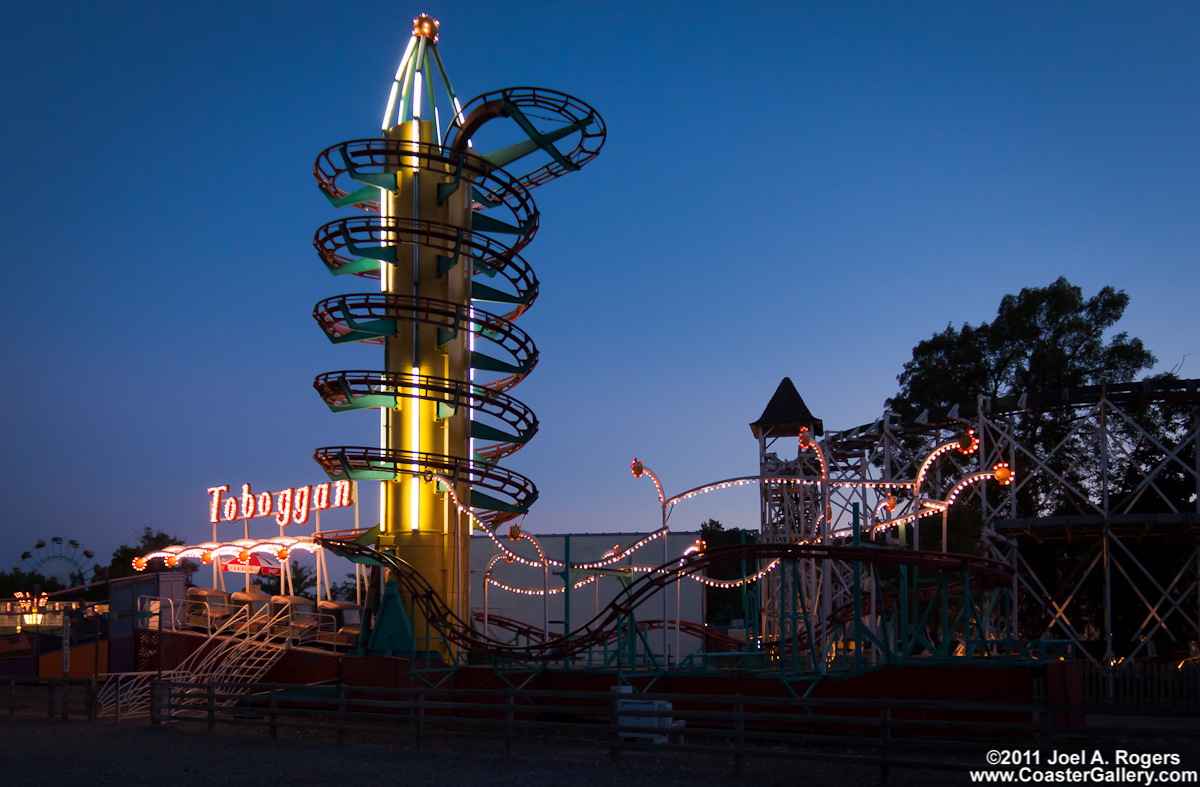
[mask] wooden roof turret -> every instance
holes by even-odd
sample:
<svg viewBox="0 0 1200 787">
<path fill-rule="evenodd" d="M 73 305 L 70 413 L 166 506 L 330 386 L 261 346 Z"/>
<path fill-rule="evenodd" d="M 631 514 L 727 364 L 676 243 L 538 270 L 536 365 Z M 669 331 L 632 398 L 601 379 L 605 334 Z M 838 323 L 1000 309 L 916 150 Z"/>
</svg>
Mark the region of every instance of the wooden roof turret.
<svg viewBox="0 0 1200 787">
<path fill-rule="evenodd" d="M 759 419 L 749 425 L 756 438 L 766 437 L 770 438 L 798 436 L 802 428 L 808 427 L 815 436 L 823 435 L 823 422 L 812 415 L 789 377 L 784 377 Z"/>
</svg>

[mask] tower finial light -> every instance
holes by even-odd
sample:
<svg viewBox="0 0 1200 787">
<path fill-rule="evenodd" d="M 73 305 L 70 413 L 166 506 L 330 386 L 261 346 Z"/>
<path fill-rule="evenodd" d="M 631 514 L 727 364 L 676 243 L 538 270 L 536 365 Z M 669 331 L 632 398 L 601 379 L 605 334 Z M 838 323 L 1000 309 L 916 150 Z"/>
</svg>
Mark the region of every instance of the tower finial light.
<svg viewBox="0 0 1200 787">
<path fill-rule="evenodd" d="M 439 22 L 427 14 L 422 14 L 413 20 L 413 36 L 422 37 L 430 40 L 435 43 L 438 41 Z"/>
</svg>

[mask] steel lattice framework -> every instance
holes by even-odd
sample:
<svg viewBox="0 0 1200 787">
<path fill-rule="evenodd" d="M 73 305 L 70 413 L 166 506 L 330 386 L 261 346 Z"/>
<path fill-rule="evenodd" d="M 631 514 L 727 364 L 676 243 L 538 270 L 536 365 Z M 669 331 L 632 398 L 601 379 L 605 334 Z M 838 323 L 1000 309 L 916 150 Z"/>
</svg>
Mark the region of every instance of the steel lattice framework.
<svg viewBox="0 0 1200 787">
<path fill-rule="evenodd" d="M 863 513 L 876 511 L 889 493 L 883 484 L 912 477 L 927 447 L 970 430 L 978 441 L 971 456 L 948 454 L 927 479 L 934 494 L 945 493 L 953 480 L 971 469 L 1006 463 L 1017 472 L 1013 486 L 975 485 L 963 491 L 964 499 L 982 518 L 983 550 L 1017 568 L 1011 590 L 1015 601 L 1007 633 L 1014 638 L 1064 638 L 1075 644 L 1077 654 L 1096 663 L 1155 653 L 1155 641 L 1194 642 L 1200 627 L 1200 458 L 1196 443 L 1200 424 L 1200 380 L 1155 379 L 1138 383 L 1068 388 L 993 399 L 983 396 L 947 409 L 906 416 L 888 412 L 871 424 L 827 433 L 822 441 L 830 478 L 874 480 L 878 485 L 829 486 L 829 523 L 812 528 L 818 504 L 810 494 L 786 496 L 764 490 L 764 531 L 781 540 L 809 537 L 826 538 L 848 531 L 855 502 Z M 762 444 L 763 467 L 785 465 Z M 919 501 L 900 495 L 899 510 L 914 511 Z M 919 517 L 912 530 L 911 547 L 922 546 Z M 1127 618 L 1122 629 L 1114 615 L 1124 609 Z"/>
</svg>

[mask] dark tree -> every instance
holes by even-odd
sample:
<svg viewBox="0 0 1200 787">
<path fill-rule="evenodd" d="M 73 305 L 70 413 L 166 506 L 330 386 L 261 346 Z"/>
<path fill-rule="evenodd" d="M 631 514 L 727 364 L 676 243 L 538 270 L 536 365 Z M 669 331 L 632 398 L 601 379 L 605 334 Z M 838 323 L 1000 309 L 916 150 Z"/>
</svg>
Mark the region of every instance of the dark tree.
<svg viewBox="0 0 1200 787">
<path fill-rule="evenodd" d="M 1060 278 L 1045 288 L 1027 288 L 1003 298 L 992 322 L 951 327 L 919 343 L 897 379 L 901 390 L 886 402 L 890 410 L 907 415 L 974 402 L 979 394 L 994 398 L 1079 386 L 1133 382 L 1156 363 L 1155 357 L 1138 338 L 1114 330 L 1129 303 L 1128 294 L 1104 286 L 1094 297 L 1084 299 L 1081 289 Z M 1164 494 L 1138 494 L 1140 482 L 1162 453 L 1140 430 L 1166 446 L 1177 443 L 1191 414 L 1150 405 L 1130 413 L 1137 423 L 1110 426 L 1130 449 L 1128 463 L 1110 469 L 1109 481 L 1114 510 L 1127 506 L 1131 512 L 1167 511 L 1191 501 L 1195 483 L 1179 472 L 1162 476 L 1157 486 Z M 1017 439 L 1074 487 L 1094 493 L 1099 487 L 1102 472 L 1093 442 L 1081 434 L 1068 413 L 1032 412 L 1014 416 Z M 1021 543 L 1021 555 L 1050 588 L 1072 588 L 1100 542 L 1049 540 L 1041 544 Z M 1088 504 L 1043 472 L 1024 484 L 1017 497 L 1017 516 L 1077 515 L 1089 512 Z M 1099 636 L 1103 611 L 1102 585 L 1091 580 L 1078 589 L 1073 604 L 1075 626 L 1086 639 Z M 1114 627 L 1118 633 L 1132 633 L 1144 611 L 1132 592 L 1114 599 Z M 969 501 L 952 514 L 952 531 L 965 526 L 976 539 L 983 524 L 979 509 Z M 1023 634 L 1039 637 L 1050 617 L 1037 605 L 1021 609 Z M 1148 563 L 1161 563 L 1170 550 L 1156 544 L 1132 547 Z M 928 449 L 928 441 L 912 440 L 911 449 Z"/>
<path fill-rule="evenodd" d="M 114 552 L 108 570 L 108 578 L 114 579 L 139 573 L 133 568 L 133 559 L 170 546 L 185 544 L 183 540 L 159 530 L 153 530 L 149 527 L 145 527 L 138 537 L 137 543 L 120 545 Z M 154 559 L 147 567 L 147 571 L 161 571 L 167 570 L 163 559 Z M 173 570 L 185 571 L 189 574 L 197 569 L 194 563 L 185 560 Z"/>
<path fill-rule="evenodd" d="M 295 595 L 303 596 L 315 601 L 316 597 L 314 592 L 317 582 L 317 577 L 315 568 L 303 564 L 293 563 L 291 567 L 292 585 Z M 261 586 L 262 591 L 271 595 L 280 595 L 289 590 L 282 576 L 263 576 L 257 579 Z"/>
<path fill-rule="evenodd" d="M 1129 382 L 1154 365 L 1156 359 L 1140 340 L 1121 332 L 1105 337 L 1121 318 L 1130 298 L 1125 293 L 1106 286 L 1091 298 L 1084 299 L 1081 289 L 1060 278 L 1045 288 L 1026 288 L 1002 299 L 993 322 L 956 329 L 952 326 L 917 345 L 899 377 L 900 391 L 886 402 L 890 410 L 908 415 L 974 401 L 979 394 L 993 398 L 1088 385 Z M 1078 488 L 1090 488 L 1099 474 L 1097 458 L 1076 432 L 1071 418 L 1059 413 L 1027 413 L 1018 419 L 1016 434 L 1022 444 L 1046 458 L 1048 466 Z M 1087 504 L 1065 492 L 1047 475 L 1022 485 L 1018 500 L 1019 516 L 1080 513 Z M 929 447 L 922 442 L 913 446 L 914 450 Z"/>
<path fill-rule="evenodd" d="M 39 573 L 31 571 L 25 571 L 15 566 L 11 572 L 0 571 L 0 598 L 7 599 L 13 598 L 16 592 L 39 594 L 43 592 L 49 593 L 65 589 L 56 577 L 45 577 Z"/>
<path fill-rule="evenodd" d="M 732 620 L 745 618 L 745 587 L 721 588 L 705 586 L 705 623 L 713 625 L 728 625 Z M 711 518 L 701 524 L 701 535 L 707 549 L 745 543 L 757 543 L 758 531 L 735 528 L 725 529 L 721 522 Z M 712 566 L 706 572 L 709 577 L 720 580 L 734 580 L 743 576 L 744 565 L 738 562 Z M 745 570 L 750 573 L 758 569 L 752 567 Z"/>
<path fill-rule="evenodd" d="M 357 597 L 357 587 L 354 573 L 347 573 L 346 578 L 343 582 L 330 585 L 330 596 L 332 600 L 355 601 Z"/>
<path fill-rule="evenodd" d="M 917 345 L 899 377 L 900 391 L 886 402 L 895 412 L 910 413 L 972 401 L 978 393 L 993 397 L 1074 386 L 1131 381 L 1157 361 L 1141 340 L 1121 331 L 1105 341 L 1104 335 L 1121 319 L 1130 296 L 1109 286 L 1085 301 L 1080 288 L 1061 277 L 1046 288 L 1023 288 L 1018 295 L 1004 295 L 993 322 L 956 329 L 952 326 Z"/>
</svg>

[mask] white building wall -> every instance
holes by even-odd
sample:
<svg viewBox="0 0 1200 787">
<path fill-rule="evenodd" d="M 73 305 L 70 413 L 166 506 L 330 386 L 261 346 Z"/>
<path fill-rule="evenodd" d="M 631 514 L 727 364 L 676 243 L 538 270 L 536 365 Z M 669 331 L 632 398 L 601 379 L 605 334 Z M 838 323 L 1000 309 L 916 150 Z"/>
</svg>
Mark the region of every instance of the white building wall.
<svg viewBox="0 0 1200 787">
<path fill-rule="evenodd" d="M 495 555 L 501 554 L 488 536 L 476 535 L 471 539 L 471 602 L 474 613 L 482 614 L 486 599 L 490 637 L 511 641 L 512 632 L 492 623 L 493 615 L 518 620 L 540 631 L 547 616 L 551 634 L 561 633 L 564 627 L 566 593 L 550 595 L 545 610 L 542 595 L 525 595 L 491 585 L 484 591 L 484 574 Z M 666 644 L 672 663 L 701 647 L 701 638 L 675 632 L 674 621 L 680 619 L 703 625 L 703 584 L 686 577 L 666 590 L 666 620 L 670 621 Z M 534 535 L 549 558 L 563 562 L 569 545 L 571 564 L 598 562 L 609 549 L 621 552 L 646 537 L 644 533 Z M 631 568 L 630 578 L 634 580 L 669 560 L 677 560 L 700 536 L 698 531 L 669 533 L 664 557 L 664 539 L 655 539 L 610 568 Z M 570 628 L 575 630 L 589 621 L 622 591 L 624 585 L 618 576 L 604 576 L 570 592 Z M 507 561 L 502 557 L 492 565 L 491 578 L 510 587 L 540 592 L 543 586 L 542 568 Z M 663 594 L 652 596 L 634 611 L 638 622 L 664 619 Z M 516 542 L 505 536 L 502 542 L 514 553 L 532 562 L 538 562 L 538 551 L 526 538 Z M 659 630 L 647 634 L 653 653 L 661 658 L 664 642 L 663 632 Z M 562 568 L 551 566 L 548 581 L 551 591 L 564 588 L 564 578 L 554 574 Z M 575 575 L 575 584 L 589 577 L 588 573 Z"/>
</svg>

